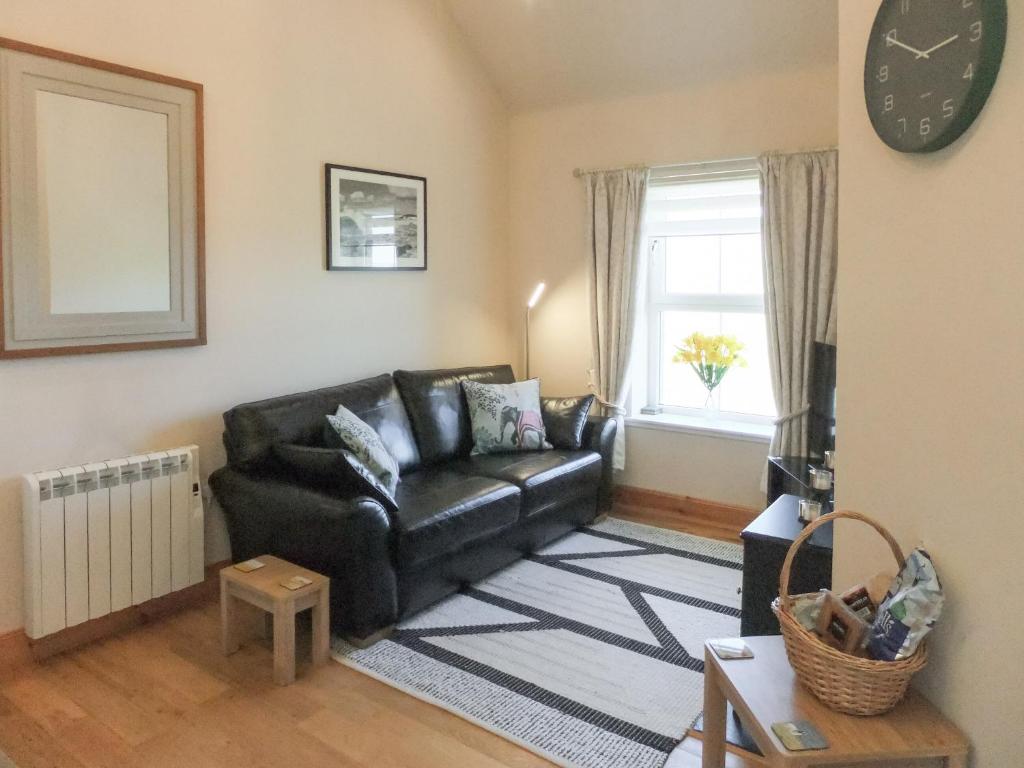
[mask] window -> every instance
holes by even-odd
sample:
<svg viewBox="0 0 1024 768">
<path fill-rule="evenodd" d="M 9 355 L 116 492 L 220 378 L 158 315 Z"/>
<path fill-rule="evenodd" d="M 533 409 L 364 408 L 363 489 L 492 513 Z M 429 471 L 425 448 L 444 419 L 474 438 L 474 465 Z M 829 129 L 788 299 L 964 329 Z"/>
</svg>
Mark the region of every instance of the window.
<svg viewBox="0 0 1024 768">
<path fill-rule="evenodd" d="M 726 163 L 662 170 L 653 174 L 647 195 L 646 228 L 648 240 L 647 406 L 644 413 L 702 414 L 731 421 L 769 422 L 776 416 L 769 369 L 764 304 L 760 222 L 761 200 L 757 169 L 749 164 Z M 732 367 L 709 400 L 704 386 L 688 364 L 672 362 L 678 344 L 695 331 L 710 335 L 729 334 L 743 343 L 747 367 Z"/>
</svg>

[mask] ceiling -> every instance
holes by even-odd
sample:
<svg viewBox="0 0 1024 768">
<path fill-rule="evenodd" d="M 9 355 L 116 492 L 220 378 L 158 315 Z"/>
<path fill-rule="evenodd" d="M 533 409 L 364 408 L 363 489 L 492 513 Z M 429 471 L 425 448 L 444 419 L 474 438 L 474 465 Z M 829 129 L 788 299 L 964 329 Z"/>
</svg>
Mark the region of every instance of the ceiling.
<svg viewBox="0 0 1024 768">
<path fill-rule="evenodd" d="M 694 84 L 761 73 L 836 65 L 837 55 L 837 0 L 444 0 L 513 112 L 682 88 Z"/>
</svg>

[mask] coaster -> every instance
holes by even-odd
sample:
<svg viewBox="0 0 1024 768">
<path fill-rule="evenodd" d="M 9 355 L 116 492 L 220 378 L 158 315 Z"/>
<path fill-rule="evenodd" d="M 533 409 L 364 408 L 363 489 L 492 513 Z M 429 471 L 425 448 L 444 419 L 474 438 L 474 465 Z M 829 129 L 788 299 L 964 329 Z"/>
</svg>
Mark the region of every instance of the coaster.
<svg viewBox="0 0 1024 768">
<path fill-rule="evenodd" d="M 313 584 L 311 580 L 300 575 L 297 575 L 287 580 L 280 582 L 280 585 L 290 590 L 294 591 L 306 586 Z"/>
<path fill-rule="evenodd" d="M 828 743 L 818 730 L 809 721 L 794 721 L 773 723 L 771 728 L 786 748 L 791 751 L 819 750 L 828 748 Z"/>
<path fill-rule="evenodd" d="M 244 573 L 248 573 L 264 567 L 265 563 L 257 559 L 251 559 L 234 565 L 234 568 Z"/>
<path fill-rule="evenodd" d="M 715 653 L 721 660 L 744 659 L 753 658 L 754 654 L 747 644 L 743 640 L 736 638 L 728 638 L 724 639 L 719 639 L 709 640 L 708 643 Z"/>
</svg>

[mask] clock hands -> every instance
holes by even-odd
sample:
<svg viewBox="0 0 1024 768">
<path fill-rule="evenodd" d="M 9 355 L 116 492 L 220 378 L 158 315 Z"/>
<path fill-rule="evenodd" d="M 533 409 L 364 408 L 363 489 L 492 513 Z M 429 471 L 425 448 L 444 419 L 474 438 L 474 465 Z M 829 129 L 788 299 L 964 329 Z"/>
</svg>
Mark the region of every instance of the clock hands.
<svg viewBox="0 0 1024 768">
<path fill-rule="evenodd" d="M 953 42 L 959 38 L 959 35 L 954 35 L 924 51 L 919 50 L 897 39 L 894 34 L 889 33 L 886 37 L 886 42 L 893 45 L 900 47 L 914 54 L 916 59 L 929 59 L 932 53 Z"/>
<path fill-rule="evenodd" d="M 953 42 L 959 38 L 959 34 L 952 36 L 932 47 L 921 53 L 920 56 L 928 58 L 931 53 Z"/>
<path fill-rule="evenodd" d="M 894 35 L 890 33 L 886 37 L 886 42 L 904 49 L 912 53 L 914 53 L 916 58 L 929 58 L 928 52 L 923 52 L 898 40 Z"/>
</svg>

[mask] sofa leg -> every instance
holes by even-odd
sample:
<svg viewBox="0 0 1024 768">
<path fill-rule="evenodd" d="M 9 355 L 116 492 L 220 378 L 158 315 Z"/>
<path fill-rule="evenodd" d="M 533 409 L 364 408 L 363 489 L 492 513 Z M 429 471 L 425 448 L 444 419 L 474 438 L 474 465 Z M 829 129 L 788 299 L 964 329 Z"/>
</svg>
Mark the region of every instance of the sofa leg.
<svg viewBox="0 0 1024 768">
<path fill-rule="evenodd" d="M 388 638 L 394 631 L 396 625 L 390 625 L 365 637 L 360 638 L 348 636 L 343 637 L 348 643 L 360 649 L 365 649 L 375 644 L 380 641 Z"/>
</svg>

